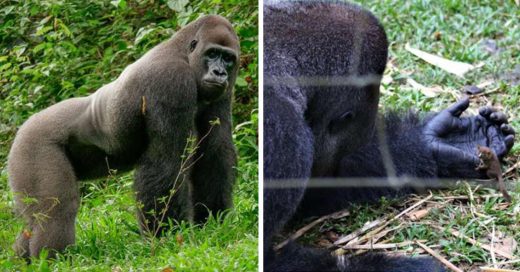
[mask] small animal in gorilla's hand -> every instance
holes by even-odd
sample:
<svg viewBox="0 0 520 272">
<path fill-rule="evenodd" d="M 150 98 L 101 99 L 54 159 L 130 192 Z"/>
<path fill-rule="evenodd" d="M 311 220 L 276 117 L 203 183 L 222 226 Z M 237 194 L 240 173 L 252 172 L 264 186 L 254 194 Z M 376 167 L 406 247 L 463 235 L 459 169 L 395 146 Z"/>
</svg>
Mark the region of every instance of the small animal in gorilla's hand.
<svg viewBox="0 0 520 272">
<path fill-rule="evenodd" d="M 498 158 L 494 152 L 490 148 L 483 146 L 477 145 L 478 156 L 480 160 L 479 164 L 476 169 L 478 171 L 485 170 L 486 174 L 489 178 L 497 180 L 499 190 L 503 195 L 507 202 L 511 202 L 511 197 L 508 193 L 505 186 L 502 176 L 502 172 L 500 162 Z"/>
<path fill-rule="evenodd" d="M 110 169 L 127 170 L 136 167 L 134 189 L 141 208 L 138 214 L 141 229 L 157 234 L 169 219 L 203 222 L 210 212 L 222 211 L 232 206 L 232 190 L 236 157 L 231 135 L 231 104 L 232 90 L 238 71 L 239 41 L 230 23 L 220 16 L 211 15 L 203 17 L 185 26 L 170 39 L 156 46 L 134 63 L 128 66 L 116 80 L 102 87 L 90 96 L 65 100 L 34 115 L 25 122 L 19 130 L 10 151 L 8 162 L 9 182 L 14 194 L 17 210 L 27 222 L 27 228 L 17 239 L 14 248 L 19 255 L 26 257 L 37 256 L 43 248 L 50 249 L 50 257 L 75 241 L 75 220 L 79 204 L 78 181 L 106 176 Z M 183 158 L 188 139 L 193 136 L 199 139 L 193 166 L 187 170 Z M 209 123 L 216 118 L 220 121 L 218 125 Z"/>
</svg>

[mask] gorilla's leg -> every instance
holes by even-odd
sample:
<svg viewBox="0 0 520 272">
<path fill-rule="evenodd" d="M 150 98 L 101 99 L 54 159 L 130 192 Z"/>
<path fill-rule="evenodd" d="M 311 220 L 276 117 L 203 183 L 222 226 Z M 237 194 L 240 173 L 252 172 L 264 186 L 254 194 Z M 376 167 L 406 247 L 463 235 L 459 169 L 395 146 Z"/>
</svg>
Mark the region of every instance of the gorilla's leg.
<svg viewBox="0 0 520 272">
<path fill-rule="evenodd" d="M 17 209 L 27 222 L 27 227 L 18 237 L 14 247 L 18 255 L 25 257 L 37 257 L 43 248 L 50 249 L 49 257 L 53 257 L 57 251 L 61 251 L 69 245 L 73 244 L 75 240 L 75 220 L 79 205 L 79 195 L 78 184 L 71 164 L 62 147 L 54 143 L 45 143 L 44 139 L 40 144 L 23 140 L 25 132 L 21 132 L 10 155 L 10 161 L 16 163 L 10 166 L 10 181 L 15 193 L 15 200 Z"/>
<path fill-rule="evenodd" d="M 231 107 L 230 96 L 200 109 L 197 115 L 196 122 L 200 144 L 195 157 L 196 163 L 192 171 L 193 187 L 194 218 L 195 222 L 204 222 L 211 211 L 214 215 L 218 212 L 232 207 L 232 191 L 235 178 L 236 153 L 232 140 Z M 214 121 L 218 118 L 220 123 L 211 125 L 210 122 Z"/>
<path fill-rule="evenodd" d="M 178 86 L 175 91 L 180 90 L 187 91 L 182 93 L 183 97 L 160 97 L 160 93 L 155 96 L 151 94 L 147 96 L 148 100 L 147 111 L 145 119 L 148 142 L 147 149 L 139 160 L 135 175 L 135 181 L 134 186 L 138 203 L 141 208 L 139 212 L 139 217 L 141 229 L 154 235 L 159 234 L 169 219 L 192 221 L 193 211 L 190 193 L 191 184 L 188 166 L 190 162 L 186 161 L 187 152 L 189 152 L 187 144 L 188 138 L 195 137 L 193 121 L 195 117 L 196 105 L 196 92 L 192 92 L 190 86 Z M 182 102 L 182 106 L 173 104 Z"/>
</svg>

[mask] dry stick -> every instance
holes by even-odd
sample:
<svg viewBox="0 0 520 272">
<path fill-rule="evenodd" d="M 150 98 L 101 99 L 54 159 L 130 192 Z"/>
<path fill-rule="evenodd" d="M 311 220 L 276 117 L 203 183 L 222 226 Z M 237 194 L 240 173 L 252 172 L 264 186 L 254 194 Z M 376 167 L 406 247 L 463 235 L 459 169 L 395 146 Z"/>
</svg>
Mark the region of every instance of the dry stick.
<svg viewBox="0 0 520 272">
<path fill-rule="evenodd" d="M 492 262 L 494 268 L 497 268 L 496 261 L 495 252 L 494 254 L 494 249 L 495 231 L 495 225 L 493 221 L 492 228 L 491 246 L 491 251 L 490 251 Z"/>
<path fill-rule="evenodd" d="M 389 249 L 403 247 L 408 246 L 414 244 L 414 241 L 406 241 L 404 242 L 396 243 L 392 243 L 384 244 L 386 243 L 376 244 L 356 245 L 347 245 L 340 247 L 343 249 L 350 250 L 365 249 L 369 250 L 370 249 Z M 421 240 L 419 241 L 426 242 L 426 240 L 425 240 Z"/>
<path fill-rule="evenodd" d="M 447 197 L 442 197 L 442 199 L 449 200 L 466 200 L 470 198 L 469 196 L 445 196 Z M 472 197 L 475 199 L 480 198 L 480 199 L 484 198 L 493 197 L 502 197 L 502 194 L 488 194 L 484 195 L 477 195 Z"/>
<path fill-rule="evenodd" d="M 306 232 L 311 229 L 315 226 L 329 219 L 338 219 L 349 215 L 350 213 L 349 211 L 345 210 L 337 212 L 318 218 L 307 225 L 303 227 L 298 230 L 287 239 L 275 246 L 274 248 L 276 251 L 279 250 L 285 246 L 290 242 L 295 240 L 300 237 Z"/>
<path fill-rule="evenodd" d="M 384 217 L 373 221 L 369 223 L 349 234 L 337 240 L 334 244 L 335 245 L 343 244 L 352 240 L 356 238 L 360 235 L 373 228 L 380 225 L 385 222 L 388 217 Z"/>
<path fill-rule="evenodd" d="M 488 245 L 477 241 L 469 237 L 462 234 L 458 231 L 451 229 L 447 229 L 453 236 L 462 238 L 468 242 L 474 245 L 482 248 L 488 251 L 494 250 L 495 253 L 504 257 L 508 259 L 513 259 L 516 258 L 512 255 L 499 249 L 493 249 Z M 445 230 L 441 227 L 436 225 L 431 226 L 440 230 Z"/>
<path fill-rule="evenodd" d="M 455 272 L 462 272 L 464 271 L 460 269 L 454 265 L 450 262 L 435 251 L 422 243 L 420 241 L 416 241 L 417 245 L 418 245 L 435 258 L 441 262 L 447 267 L 451 270 Z"/>
<path fill-rule="evenodd" d="M 503 176 L 504 178 L 506 174 L 508 174 L 519 167 L 520 167 L 520 161 L 517 162 L 512 166 L 506 170 L 503 174 Z"/>
<path fill-rule="evenodd" d="M 518 270 L 502 269 L 498 268 L 486 267 L 480 267 L 480 270 L 483 272 L 518 272 Z"/>
<path fill-rule="evenodd" d="M 496 263 L 498 266 L 507 264 L 520 263 L 520 259 L 516 259 L 514 260 L 499 262 Z"/>
<path fill-rule="evenodd" d="M 337 245 L 343 244 L 357 237 L 368 230 L 380 225 L 381 223 L 385 222 L 386 216 L 385 218 L 376 220 L 371 223 L 366 225 L 353 233 L 343 237 L 334 242 L 334 245 L 339 246 Z M 432 193 L 430 191 L 430 195 L 423 199 L 415 203 L 415 204 L 404 210 L 400 213 L 389 220 L 380 227 L 378 228 L 383 228 L 390 224 L 392 222 L 406 214 L 412 210 L 416 208 L 433 197 Z M 370 226 L 370 228 L 366 227 Z"/>
</svg>

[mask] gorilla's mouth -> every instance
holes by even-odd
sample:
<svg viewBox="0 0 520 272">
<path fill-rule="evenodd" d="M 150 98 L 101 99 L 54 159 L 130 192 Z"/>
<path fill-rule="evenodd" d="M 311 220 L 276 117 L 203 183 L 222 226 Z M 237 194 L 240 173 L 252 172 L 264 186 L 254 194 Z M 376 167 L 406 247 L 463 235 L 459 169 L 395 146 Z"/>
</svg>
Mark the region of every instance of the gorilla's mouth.
<svg viewBox="0 0 520 272">
<path fill-rule="evenodd" d="M 227 81 L 225 80 L 209 79 L 207 79 L 203 81 L 204 85 L 205 85 L 210 88 L 219 89 L 227 87 Z"/>
</svg>

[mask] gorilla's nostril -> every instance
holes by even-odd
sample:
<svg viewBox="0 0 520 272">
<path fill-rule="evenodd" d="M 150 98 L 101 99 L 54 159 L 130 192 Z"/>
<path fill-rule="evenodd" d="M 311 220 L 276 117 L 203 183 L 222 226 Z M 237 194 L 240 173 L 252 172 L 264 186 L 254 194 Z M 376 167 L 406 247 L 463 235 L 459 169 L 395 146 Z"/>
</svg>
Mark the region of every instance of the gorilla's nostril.
<svg viewBox="0 0 520 272">
<path fill-rule="evenodd" d="M 224 76 L 226 75 L 226 71 L 225 70 L 215 69 L 213 70 L 213 74 L 214 74 L 218 76 Z"/>
</svg>

